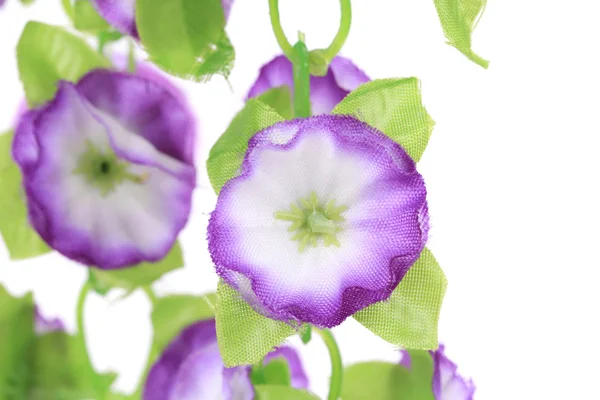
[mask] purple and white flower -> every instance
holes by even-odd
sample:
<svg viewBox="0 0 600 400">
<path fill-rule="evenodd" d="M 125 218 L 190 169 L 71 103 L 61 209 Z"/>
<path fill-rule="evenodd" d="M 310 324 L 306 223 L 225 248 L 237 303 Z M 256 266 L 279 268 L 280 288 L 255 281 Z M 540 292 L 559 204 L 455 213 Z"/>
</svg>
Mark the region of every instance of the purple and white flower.
<svg viewBox="0 0 600 400">
<path fill-rule="evenodd" d="M 91 0 L 92 4 L 99 14 L 112 26 L 117 30 L 122 33 L 133 37 L 139 40 L 139 35 L 136 24 L 136 19 L 135 6 L 136 0 Z M 222 0 L 222 4 L 226 20 L 228 19 L 233 0 Z"/>
<path fill-rule="evenodd" d="M 322 327 L 335 327 L 349 316 L 373 303 L 387 299 L 419 256 L 427 240 L 428 228 L 428 214 L 425 185 L 412 160 L 402 147 L 379 131 L 350 116 L 324 115 L 305 119 L 281 122 L 261 131 L 250 139 L 246 155 L 238 175 L 224 185 L 208 226 L 209 249 L 218 274 L 233 287 L 259 312 L 271 318 L 288 322 L 306 322 Z"/>
<path fill-rule="evenodd" d="M 173 340 L 150 370 L 143 392 L 143 400 L 195 400 L 199 399 L 250 400 L 254 399 L 254 390 L 250 378 L 251 366 L 240 366 L 232 368 L 225 368 L 219 352 L 216 333 L 215 320 L 207 320 L 194 323 L 187 327 Z M 300 389 L 308 387 L 306 375 L 294 350 L 288 347 L 283 347 L 268 355 L 265 359 L 265 363 L 276 357 L 284 357 L 289 364 L 290 368 L 292 386 Z"/>
<path fill-rule="evenodd" d="M 435 400 L 472 400 L 475 391 L 475 387 L 471 379 L 468 380 L 459 375 L 457 371 L 457 365 L 447 358 L 444 352 L 444 345 L 440 345 L 438 350 L 428 352 L 432 355 L 434 369 L 432 385 L 432 389 Z M 402 351 L 401 365 L 405 366 L 408 370 L 411 368 L 410 354 L 406 351 Z"/>
<path fill-rule="evenodd" d="M 310 100 L 313 115 L 326 114 L 330 113 L 339 102 L 348 94 L 362 84 L 370 81 L 368 76 L 348 59 L 337 55 L 330 64 L 327 74 L 322 77 L 310 76 Z M 257 97 L 269 89 L 282 86 L 286 86 L 293 92 L 293 67 L 290 61 L 282 55 L 275 58 L 260 69 L 259 76 L 247 95 L 248 98 Z"/>
<path fill-rule="evenodd" d="M 157 261 L 163 258 L 173 245 L 178 234 L 187 222 L 191 206 L 191 197 L 195 184 L 194 152 L 195 134 L 194 120 L 184 103 L 167 88 L 143 77 L 109 70 L 96 70 L 87 74 L 76 84 L 61 81 L 56 96 L 44 106 L 28 111 L 21 117 L 13 143 L 13 156 L 22 171 L 30 221 L 34 228 L 51 247 L 73 260 L 104 269 L 123 268 L 144 261 Z"/>
</svg>

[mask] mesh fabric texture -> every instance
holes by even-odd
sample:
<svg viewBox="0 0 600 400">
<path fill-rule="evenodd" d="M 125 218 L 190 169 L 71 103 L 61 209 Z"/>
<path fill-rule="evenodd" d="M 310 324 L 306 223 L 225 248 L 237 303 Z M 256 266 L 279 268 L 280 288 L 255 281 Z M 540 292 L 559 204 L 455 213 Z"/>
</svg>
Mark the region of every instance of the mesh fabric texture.
<svg viewBox="0 0 600 400">
<path fill-rule="evenodd" d="M 434 0 L 438 15 L 445 35 L 448 40 L 448 43 L 460 51 L 471 60 L 484 68 L 488 68 L 490 62 L 475 54 L 471 48 L 472 34 L 485 8 L 487 0 Z"/>
<path fill-rule="evenodd" d="M 403 147 L 413 160 L 419 161 L 426 147 L 435 123 L 429 115 L 422 103 L 419 79 L 413 78 L 406 78 L 404 79 L 379 79 L 362 85 L 348 95 L 332 112 L 333 114 L 350 115 L 380 130 Z"/>
<path fill-rule="evenodd" d="M 437 332 L 440 309 L 447 285 L 445 275 L 431 252 L 426 247 L 417 261 L 411 268 L 388 300 L 374 304 L 356 313 L 353 317 L 360 323 L 385 340 L 393 344 L 407 349 L 434 350 L 438 348 Z"/>
</svg>

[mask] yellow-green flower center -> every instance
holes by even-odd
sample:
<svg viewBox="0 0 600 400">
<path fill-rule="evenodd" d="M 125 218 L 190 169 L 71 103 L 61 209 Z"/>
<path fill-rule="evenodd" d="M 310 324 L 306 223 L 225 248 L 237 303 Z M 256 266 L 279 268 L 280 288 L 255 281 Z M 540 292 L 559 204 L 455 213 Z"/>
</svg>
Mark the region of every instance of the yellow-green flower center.
<svg viewBox="0 0 600 400">
<path fill-rule="evenodd" d="M 80 156 L 74 171 L 75 173 L 83 175 L 88 183 L 98 188 L 104 197 L 115 190 L 117 186 L 127 180 L 140 184 L 146 181 L 148 177 L 144 175 L 140 176 L 132 174 L 129 170 L 130 164 L 118 158 L 112 149 L 104 151 L 88 141 L 86 151 Z"/>
<path fill-rule="evenodd" d="M 321 243 L 326 247 L 331 245 L 340 246 L 340 242 L 338 241 L 337 234 L 341 229 L 339 225 L 345 219 L 340 215 L 349 208 L 345 205 L 339 206 L 335 205 L 335 200 L 331 200 L 324 206 L 320 203 L 315 192 L 312 192 L 307 198 L 303 198 L 298 201 L 298 205 L 291 203 L 289 211 L 279 211 L 275 213 L 274 217 L 279 220 L 291 222 L 288 231 L 294 233 L 290 240 L 299 241 L 299 251 L 302 252 L 309 246 L 316 247 Z"/>
</svg>

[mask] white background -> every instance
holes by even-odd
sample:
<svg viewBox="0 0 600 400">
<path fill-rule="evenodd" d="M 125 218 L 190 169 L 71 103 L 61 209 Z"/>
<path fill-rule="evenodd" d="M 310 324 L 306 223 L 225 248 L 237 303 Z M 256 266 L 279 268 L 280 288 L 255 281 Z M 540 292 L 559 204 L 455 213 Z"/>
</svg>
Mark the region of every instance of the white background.
<svg viewBox="0 0 600 400">
<path fill-rule="evenodd" d="M 475 65 L 445 43 L 432 0 L 355 0 L 352 32 L 343 51 L 373 78 L 417 76 L 421 79 L 425 104 L 437 124 L 419 168 L 428 185 L 432 230 L 430 245 L 447 275 L 449 286 L 441 316 L 440 337 L 464 374 L 472 376 L 477 386 L 476 399 L 600 399 L 597 387 L 600 353 L 598 262 L 600 214 L 599 178 L 600 92 L 600 6 L 593 0 L 511 0 L 491 1 L 474 37 L 474 49 L 492 62 L 488 71 Z M 238 54 L 231 80 L 233 92 L 221 77 L 207 84 L 183 83 L 202 125 L 198 156 L 201 178 L 190 223 L 182 235 L 187 267 L 163 278 L 155 287 L 160 294 L 177 292 L 202 293 L 214 290 L 217 280 L 206 249 L 205 226 L 215 201 L 203 167 L 210 147 L 243 103 L 243 97 L 255 78 L 259 67 L 279 52 L 270 28 L 266 0 L 237 0 L 227 27 Z M 119 372 L 118 389 L 132 391 L 136 384 L 150 341 L 149 305 L 141 292 L 122 302 L 111 302 L 119 293 L 112 293 L 108 300 L 91 295 L 86 307 L 87 334 L 94 362 L 99 369 L 113 368 Z M 75 328 L 74 303 L 87 271 L 55 254 L 23 262 L 10 262 L 0 243 L 0 279 L 14 294 L 32 290 L 44 313 L 62 317 L 72 332 Z M 57 0 L 39 0 L 34 7 L 22 8 L 16 0 L 10 0 L 0 15 L 0 128 L 8 128 L 22 94 L 13 51 L 25 22 L 29 19 L 67 25 Z M 336 32 L 339 13 L 337 0 L 281 0 L 283 24 L 291 39 L 299 28 L 305 32 L 310 49 L 327 45 Z M 346 363 L 375 359 L 398 360 L 394 349 L 352 320 L 335 329 Z M 301 350 L 315 392 L 325 396 L 330 365 L 325 348 L 317 338 Z"/>
</svg>

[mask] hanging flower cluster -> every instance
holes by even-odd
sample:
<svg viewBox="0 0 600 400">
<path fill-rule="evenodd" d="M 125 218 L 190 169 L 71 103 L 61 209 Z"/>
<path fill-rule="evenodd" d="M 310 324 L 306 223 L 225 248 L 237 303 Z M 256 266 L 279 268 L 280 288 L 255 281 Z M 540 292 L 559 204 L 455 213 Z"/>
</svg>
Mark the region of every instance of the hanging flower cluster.
<svg viewBox="0 0 600 400">
<path fill-rule="evenodd" d="M 157 297 L 150 286 L 164 274 L 185 265 L 178 239 L 190 216 L 197 175 L 195 153 L 197 131 L 195 117 L 182 91 L 158 67 L 172 75 L 202 83 L 216 74 L 229 77 L 236 54 L 225 30 L 234 0 L 200 0 L 177 2 L 158 0 L 81 0 L 61 2 L 78 35 L 57 26 L 32 21 L 27 24 L 16 48 L 19 71 L 27 103 L 19 112 L 14 128 L 0 136 L 0 230 L 12 259 L 27 259 L 53 250 L 91 269 L 77 302 L 77 334 L 68 334 L 61 319 L 44 319 L 29 294 L 17 299 L 0 286 L 0 354 L 7 355 L 0 366 L 0 397 L 144 400 L 192 400 L 315 399 L 297 350 L 284 343 L 293 334 L 308 344 L 314 332 L 324 340 L 332 360 L 329 399 L 362 400 L 377 392 L 384 398 L 406 398 L 414 394 L 438 400 L 472 400 L 475 385 L 461 377 L 438 343 L 437 324 L 446 286 L 445 276 L 427 245 L 430 227 L 426 185 L 417 167 L 434 125 L 421 100 L 420 82 L 415 78 L 371 79 L 349 59 L 338 54 L 349 32 L 351 15 L 350 0 L 341 1 L 341 28 L 328 48 L 308 51 L 303 33 L 292 47 L 280 26 L 277 0 L 269 0 L 272 27 L 283 54 L 264 65 L 246 96 L 246 103 L 211 149 L 205 168 L 218 199 L 207 228 L 208 249 L 219 281 L 216 293 L 203 296 L 171 295 Z M 83 318 L 84 301 L 90 290 L 102 295 L 115 288 L 146 291 L 152 304 L 153 341 L 148 362 L 135 394 L 125 395 L 112 390 L 115 374 L 95 372 L 86 348 Z M 352 317 L 370 331 L 404 351 L 401 363 L 361 363 L 343 368 L 340 351 L 329 329 Z M 488 64 L 471 51 L 470 36 L 454 32 L 471 31 L 481 7 L 474 4 L 459 22 L 447 17 L 458 13 L 444 0 L 435 1 L 450 43 L 480 65 Z M 109 44 L 120 40 L 129 41 L 129 55 L 108 53 Z M 95 35 L 97 49 L 89 48 L 89 33 Z M 142 49 L 152 63 L 138 61 Z M 404 386 L 390 385 L 390 379 L 399 379 Z"/>
</svg>

